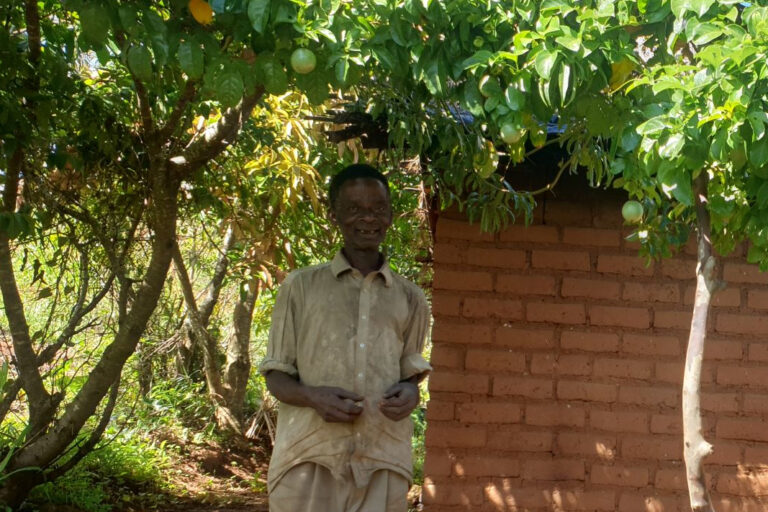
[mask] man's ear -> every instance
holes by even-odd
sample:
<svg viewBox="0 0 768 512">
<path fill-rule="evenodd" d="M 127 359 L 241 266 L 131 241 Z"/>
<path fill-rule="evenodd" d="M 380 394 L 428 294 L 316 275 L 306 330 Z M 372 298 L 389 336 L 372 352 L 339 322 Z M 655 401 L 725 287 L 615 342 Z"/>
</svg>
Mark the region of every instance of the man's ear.
<svg viewBox="0 0 768 512">
<path fill-rule="evenodd" d="M 333 207 L 329 206 L 327 215 L 330 220 L 333 224 L 337 224 L 337 220 L 335 212 Z"/>
</svg>

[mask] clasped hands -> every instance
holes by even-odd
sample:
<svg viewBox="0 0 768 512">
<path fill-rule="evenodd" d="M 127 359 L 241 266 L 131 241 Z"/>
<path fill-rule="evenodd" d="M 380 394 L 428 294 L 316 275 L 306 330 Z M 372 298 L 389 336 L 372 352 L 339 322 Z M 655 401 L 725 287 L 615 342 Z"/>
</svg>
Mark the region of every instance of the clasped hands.
<svg viewBox="0 0 768 512">
<path fill-rule="evenodd" d="M 363 401 L 364 397 L 339 387 L 319 386 L 308 388 L 308 398 L 311 405 L 326 422 L 342 422 L 351 423 L 355 421 L 363 411 L 363 407 L 359 403 Z M 419 392 L 418 387 L 414 382 L 403 381 L 390 386 L 385 392 L 377 405 L 384 416 L 394 421 L 398 421 L 409 416 L 411 412 L 419 404 Z"/>
</svg>

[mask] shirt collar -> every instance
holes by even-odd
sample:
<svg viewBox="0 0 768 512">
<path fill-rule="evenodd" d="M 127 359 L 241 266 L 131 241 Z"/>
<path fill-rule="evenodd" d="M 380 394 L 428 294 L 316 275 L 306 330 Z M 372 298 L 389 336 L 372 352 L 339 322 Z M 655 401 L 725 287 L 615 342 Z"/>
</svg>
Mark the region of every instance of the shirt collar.
<svg viewBox="0 0 768 512">
<path fill-rule="evenodd" d="M 353 270 L 353 268 L 340 249 L 336 254 L 331 262 L 331 270 L 337 279 L 344 272 Z M 389 266 L 386 256 L 381 266 L 376 272 L 383 277 L 386 287 L 390 287 L 393 280 L 392 272 Z"/>
</svg>

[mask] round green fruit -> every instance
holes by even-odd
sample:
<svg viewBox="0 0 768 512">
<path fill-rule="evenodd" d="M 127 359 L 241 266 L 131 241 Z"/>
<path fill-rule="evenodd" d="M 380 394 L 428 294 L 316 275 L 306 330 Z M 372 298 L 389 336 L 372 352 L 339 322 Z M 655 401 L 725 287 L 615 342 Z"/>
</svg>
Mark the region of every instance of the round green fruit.
<svg viewBox="0 0 768 512">
<path fill-rule="evenodd" d="M 506 123 L 501 126 L 500 131 L 500 135 L 503 141 L 507 144 L 514 144 L 520 141 L 525 134 L 525 128 L 518 124 L 510 123 Z"/>
<path fill-rule="evenodd" d="M 625 202 L 622 208 L 622 215 L 626 222 L 635 224 L 641 222 L 643 215 L 643 209 L 642 204 L 634 200 L 630 200 Z"/>
<path fill-rule="evenodd" d="M 311 50 L 303 48 L 297 48 L 292 54 L 290 58 L 290 63 L 292 68 L 296 73 L 303 74 L 307 74 L 311 72 L 315 69 L 317 62 L 316 56 Z"/>
</svg>

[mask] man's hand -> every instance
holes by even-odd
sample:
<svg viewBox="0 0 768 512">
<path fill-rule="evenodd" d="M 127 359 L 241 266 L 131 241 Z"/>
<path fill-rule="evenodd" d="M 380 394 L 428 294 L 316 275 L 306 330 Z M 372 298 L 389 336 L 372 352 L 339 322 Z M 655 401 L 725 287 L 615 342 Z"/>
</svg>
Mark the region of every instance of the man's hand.
<svg viewBox="0 0 768 512">
<path fill-rule="evenodd" d="M 394 421 L 398 421 L 409 416 L 419 403 L 419 392 L 417 384 L 408 381 L 404 381 L 393 385 L 384 393 L 383 398 L 379 404 L 380 411 L 388 418 Z"/>
<path fill-rule="evenodd" d="M 355 421 L 363 411 L 363 408 L 355 402 L 360 402 L 365 398 L 350 391 L 337 387 L 319 386 L 317 387 L 307 387 L 305 392 L 307 397 L 308 403 L 326 422 L 342 422 L 351 423 Z"/>
</svg>

